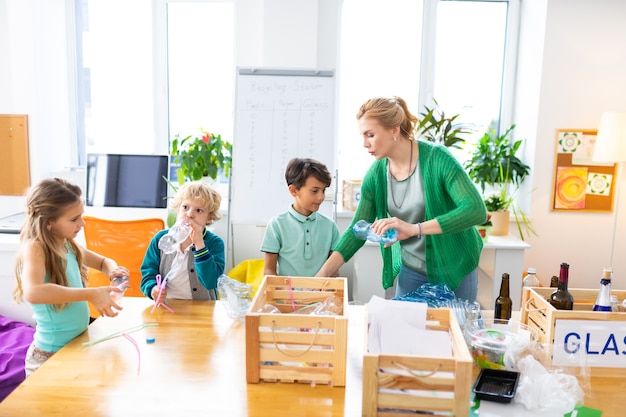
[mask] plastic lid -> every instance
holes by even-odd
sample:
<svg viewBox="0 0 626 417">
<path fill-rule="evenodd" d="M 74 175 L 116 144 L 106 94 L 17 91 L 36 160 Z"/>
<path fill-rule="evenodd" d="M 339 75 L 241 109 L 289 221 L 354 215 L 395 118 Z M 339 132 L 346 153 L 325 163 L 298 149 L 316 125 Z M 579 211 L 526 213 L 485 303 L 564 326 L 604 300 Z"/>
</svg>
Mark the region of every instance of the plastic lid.
<svg viewBox="0 0 626 417">
<path fill-rule="evenodd" d="M 536 274 L 536 269 L 531 267 L 529 267 L 527 271 L 530 274 Z"/>
</svg>

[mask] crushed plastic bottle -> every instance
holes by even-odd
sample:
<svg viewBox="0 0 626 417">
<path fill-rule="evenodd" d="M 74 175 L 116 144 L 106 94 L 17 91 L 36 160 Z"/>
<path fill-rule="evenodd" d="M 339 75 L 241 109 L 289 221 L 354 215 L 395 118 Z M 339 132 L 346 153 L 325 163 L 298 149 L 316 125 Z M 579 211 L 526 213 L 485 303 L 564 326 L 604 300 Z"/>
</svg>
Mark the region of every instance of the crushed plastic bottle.
<svg viewBox="0 0 626 417">
<path fill-rule="evenodd" d="M 186 222 L 178 222 L 173 226 L 169 229 L 168 233 L 161 237 L 158 244 L 159 249 L 168 254 L 176 252 L 181 244 L 190 234 L 192 229 L 190 225 Z"/>
<path fill-rule="evenodd" d="M 386 231 L 383 235 L 376 234 L 371 228 L 371 224 L 365 220 L 360 220 L 355 223 L 353 227 L 353 231 L 356 237 L 362 240 L 367 240 L 374 243 L 379 243 L 386 244 L 393 243 L 397 241 L 397 231 L 394 229 L 390 229 Z"/>
<path fill-rule="evenodd" d="M 110 293 L 112 297 L 113 297 L 115 301 L 119 301 L 123 298 L 124 293 L 130 286 L 130 281 L 128 276 L 117 276 L 119 277 L 114 277 L 111 281 L 110 285 L 118 288 L 122 291 L 121 293 L 113 292 Z"/>
</svg>

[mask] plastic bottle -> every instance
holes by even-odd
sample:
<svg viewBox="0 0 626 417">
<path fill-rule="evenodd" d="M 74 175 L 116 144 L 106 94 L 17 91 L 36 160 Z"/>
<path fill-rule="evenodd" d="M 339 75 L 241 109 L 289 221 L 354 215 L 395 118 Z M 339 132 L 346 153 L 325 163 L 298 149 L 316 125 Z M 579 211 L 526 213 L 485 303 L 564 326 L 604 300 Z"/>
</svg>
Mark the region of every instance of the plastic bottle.
<svg viewBox="0 0 626 417">
<path fill-rule="evenodd" d="M 362 240 L 367 240 L 371 242 L 384 244 L 393 243 L 397 240 L 397 231 L 394 229 L 390 229 L 386 231 L 383 235 L 379 235 L 374 232 L 371 228 L 371 224 L 365 220 L 359 220 L 354 224 L 353 229 L 355 236 Z"/>
<path fill-rule="evenodd" d="M 184 222 L 178 222 L 173 226 L 169 229 L 168 233 L 161 237 L 159 241 L 158 246 L 160 250 L 167 254 L 175 252 L 178 248 L 180 244 L 188 237 L 191 232 L 191 227 L 188 223 Z"/>
<path fill-rule="evenodd" d="M 114 277 L 111 281 L 110 285 L 118 288 L 123 292 L 119 293 L 115 292 L 111 292 L 111 296 L 117 301 L 121 300 L 123 296 L 125 291 L 130 287 L 130 281 L 128 276 L 120 276 L 118 277 Z"/>
<path fill-rule="evenodd" d="M 509 294 L 509 273 L 503 273 L 502 278 L 499 296 L 497 298 L 495 302 L 494 315 L 494 319 L 504 320 L 508 321 L 511 317 L 512 307 L 512 301 Z"/>
<path fill-rule="evenodd" d="M 557 309 L 564 310 L 573 310 L 573 306 L 574 300 L 572 294 L 568 290 L 568 284 L 569 264 L 565 263 L 561 263 L 557 290 L 553 292 L 548 300 L 552 306 Z"/>
<path fill-rule="evenodd" d="M 604 267 L 602 275 L 600 282 L 600 286 L 596 300 L 593 307 L 593 311 L 612 311 L 611 302 L 611 296 L 610 292 L 611 288 L 612 268 Z"/>
<path fill-rule="evenodd" d="M 536 269 L 534 268 L 529 267 L 527 271 L 527 274 L 523 281 L 523 286 L 526 287 L 538 287 L 540 284 L 540 282 L 536 275 Z"/>
</svg>

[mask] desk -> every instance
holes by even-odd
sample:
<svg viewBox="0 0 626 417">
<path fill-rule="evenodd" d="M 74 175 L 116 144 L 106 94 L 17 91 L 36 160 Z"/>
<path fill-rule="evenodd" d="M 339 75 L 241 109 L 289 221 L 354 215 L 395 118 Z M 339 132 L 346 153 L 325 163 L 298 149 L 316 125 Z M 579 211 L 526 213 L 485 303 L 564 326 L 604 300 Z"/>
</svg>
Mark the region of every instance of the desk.
<svg viewBox="0 0 626 417">
<path fill-rule="evenodd" d="M 304 384 L 273 383 L 245 384 L 245 331 L 243 322 L 230 320 L 219 302 L 193 301 L 171 301 L 174 315 L 161 308 L 151 315 L 152 300 L 126 297 L 123 301 L 124 309 L 117 318 L 99 318 L 86 331 L 51 358 L 0 404 L 0 417 L 69 416 L 220 416 L 290 417 L 297 416 L 359 416 L 361 407 L 364 306 L 350 306 L 350 312 L 346 388 Z M 592 396 L 584 400 L 586 406 L 603 410 L 603 417 L 623 417 L 625 378 L 591 378 Z M 159 327 L 150 327 L 131 333 L 141 348 L 141 372 L 137 376 L 137 354 L 131 343 L 122 336 L 84 348 L 82 342 L 93 341 L 142 323 L 159 323 Z M 147 335 L 156 336 L 155 344 L 145 344 Z"/>
<path fill-rule="evenodd" d="M 359 416 L 361 406 L 361 373 L 363 345 L 362 329 L 364 314 L 363 306 L 351 309 L 347 388 L 305 384 L 271 383 L 247 384 L 245 368 L 245 324 L 229 319 L 219 302 L 171 300 L 170 306 L 176 311 L 173 315 L 161 307 L 151 315 L 152 301 L 146 298 L 123 298 L 124 309 L 117 318 L 98 318 L 87 330 L 52 357 L 0 404 L 0 416 L 132 416 L 242 416 L 292 417 L 301 415 L 314 416 Z M 82 342 L 93 341 L 143 323 L 159 323 L 159 327 L 148 327 L 130 334 L 139 344 L 141 351 L 141 371 L 137 376 L 137 354 L 132 344 L 122 336 L 84 348 Z M 155 344 L 145 344 L 148 334 L 156 338 Z"/>
<path fill-rule="evenodd" d="M 495 300 L 499 294 L 501 279 L 503 273 L 509 273 L 510 277 L 510 297 L 513 303 L 513 310 L 520 310 L 523 269 L 524 251 L 531 246 L 527 243 L 512 236 L 489 236 L 488 242 L 484 243 L 483 250 L 479 264 L 479 293 L 478 300 L 485 309 L 493 309 Z M 491 294 L 489 297 L 488 292 L 481 291 L 481 284 L 491 289 Z"/>
</svg>

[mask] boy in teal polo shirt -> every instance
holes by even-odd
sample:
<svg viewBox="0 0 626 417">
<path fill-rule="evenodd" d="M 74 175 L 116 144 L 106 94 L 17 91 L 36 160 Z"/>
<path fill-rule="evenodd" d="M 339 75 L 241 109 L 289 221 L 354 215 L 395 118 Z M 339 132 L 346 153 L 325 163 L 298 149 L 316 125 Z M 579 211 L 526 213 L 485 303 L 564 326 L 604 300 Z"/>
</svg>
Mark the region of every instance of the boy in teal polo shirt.
<svg viewBox="0 0 626 417">
<path fill-rule="evenodd" d="M 322 214 L 318 213 L 319 208 L 325 198 L 326 189 L 330 186 L 332 177 L 325 165 L 313 159 L 294 158 L 287 165 L 285 176 L 289 191 L 294 198 L 294 203 L 284 212 L 272 218 L 268 223 L 261 249 L 264 254 L 264 275 L 299 276 L 314 277 L 326 260 L 339 239 L 339 233 L 335 222 Z"/>
</svg>

